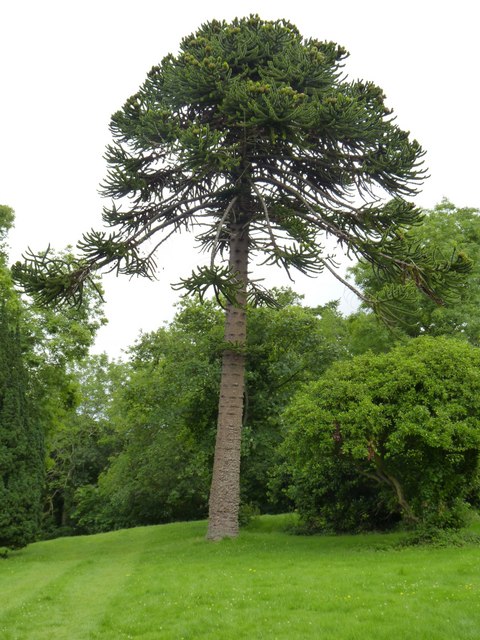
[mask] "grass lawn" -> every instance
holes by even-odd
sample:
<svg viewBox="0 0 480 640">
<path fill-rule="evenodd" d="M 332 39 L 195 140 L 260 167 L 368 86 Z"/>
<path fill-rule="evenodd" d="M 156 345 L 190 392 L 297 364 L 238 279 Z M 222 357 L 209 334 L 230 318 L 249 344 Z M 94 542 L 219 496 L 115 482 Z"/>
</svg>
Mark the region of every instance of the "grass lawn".
<svg viewBox="0 0 480 640">
<path fill-rule="evenodd" d="M 480 636 L 480 547 L 473 545 L 457 548 L 392 548 L 398 538 L 394 535 L 375 535 L 328 537 L 298 537 L 283 532 L 285 517 L 264 516 L 250 525 L 238 539 L 209 544 L 204 540 L 205 522 L 183 523 L 134 529 L 87 537 L 65 538 L 34 544 L 0 561 L 0 640 L 157 639 L 230 639 L 401 640 L 478 640 Z"/>
</svg>

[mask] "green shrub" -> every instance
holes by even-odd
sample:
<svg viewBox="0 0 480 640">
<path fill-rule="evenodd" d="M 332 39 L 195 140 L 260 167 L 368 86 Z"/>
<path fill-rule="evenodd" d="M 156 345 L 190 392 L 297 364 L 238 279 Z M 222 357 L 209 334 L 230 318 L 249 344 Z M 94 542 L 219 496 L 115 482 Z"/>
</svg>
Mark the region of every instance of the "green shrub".
<svg viewBox="0 0 480 640">
<path fill-rule="evenodd" d="M 355 531 L 391 527 L 401 518 L 404 523 L 414 527 L 459 528 L 465 523 L 465 501 L 473 501 L 478 490 L 478 473 L 480 442 L 480 349 L 452 339 L 422 337 L 380 355 L 368 354 L 335 364 L 319 381 L 309 385 L 294 400 L 284 417 L 288 432 L 281 450 L 285 461 L 281 473 L 289 477 L 286 488 L 307 528 L 338 531 Z"/>
</svg>

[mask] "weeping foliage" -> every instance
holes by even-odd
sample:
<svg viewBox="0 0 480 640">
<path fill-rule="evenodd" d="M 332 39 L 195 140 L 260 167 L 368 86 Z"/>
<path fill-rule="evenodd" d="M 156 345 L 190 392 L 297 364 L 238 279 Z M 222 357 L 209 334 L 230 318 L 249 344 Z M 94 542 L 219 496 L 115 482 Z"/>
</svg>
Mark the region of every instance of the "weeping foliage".
<svg viewBox="0 0 480 640">
<path fill-rule="evenodd" d="M 8 315 L 3 301 L 0 305 L 0 547 L 15 548 L 21 547 L 33 541 L 38 531 L 40 517 L 44 470 L 43 449 L 43 436 L 40 425 L 30 411 L 27 376 L 23 364 L 17 325 Z"/>
<path fill-rule="evenodd" d="M 20 301 L 13 289 L 10 275 L 6 267 L 3 241 L 14 220 L 13 210 L 6 206 L 0 205 L 0 470 L 0 548 L 18 548 L 24 546 L 33 540 L 38 530 L 41 507 L 41 497 L 43 485 L 43 435 L 41 426 L 33 415 L 29 383 L 22 350 L 23 340 L 20 331 L 20 321 L 21 307 Z"/>
</svg>

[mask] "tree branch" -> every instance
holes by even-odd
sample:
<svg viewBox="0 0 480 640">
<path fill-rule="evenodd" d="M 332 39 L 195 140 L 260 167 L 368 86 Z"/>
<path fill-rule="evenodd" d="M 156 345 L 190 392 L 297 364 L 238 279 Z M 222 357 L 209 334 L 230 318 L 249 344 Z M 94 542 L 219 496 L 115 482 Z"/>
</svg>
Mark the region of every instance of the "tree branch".
<svg viewBox="0 0 480 640">
<path fill-rule="evenodd" d="M 211 260 L 210 265 L 213 270 L 214 264 L 214 260 L 217 253 L 220 235 L 223 227 L 229 215 L 231 210 L 236 202 L 239 196 L 234 196 L 234 198 L 230 201 L 223 214 L 221 219 L 218 224 L 217 229 L 213 243 L 211 254 Z"/>
</svg>

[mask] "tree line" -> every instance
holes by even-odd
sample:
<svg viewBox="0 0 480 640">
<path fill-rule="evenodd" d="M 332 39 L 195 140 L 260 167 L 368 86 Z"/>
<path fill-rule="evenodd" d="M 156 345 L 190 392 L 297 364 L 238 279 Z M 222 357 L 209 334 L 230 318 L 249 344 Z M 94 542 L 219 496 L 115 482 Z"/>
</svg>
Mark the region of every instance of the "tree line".
<svg viewBox="0 0 480 640">
<path fill-rule="evenodd" d="M 246 387 L 243 419 L 240 523 L 257 513 L 299 511 L 303 531 L 338 531 L 384 530 L 403 524 L 410 526 L 460 527 L 465 524 L 469 506 L 475 509 L 479 501 L 478 455 L 480 448 L 479 400 L 480 396 L 479 337 L 477 321 L 480 217 L 476 209 L 459 209 L 445 201 L 426 214 L 423 225 L 410 231 L 419 240 L 425 238 L 446 254 L 454 247 L 469 254 L 474 265 L 467 282 L 459 281 L 456 305 L 440 306 L 420 298 L 416 303 L 400 295 L 396 325 L 385 325 L 367 308 L 344 317 L 335 301 L 317 308 L 307 307 L 291 289 L 273 290 L 276 306 L 251 306 L 247 308 Z M 223 311 L 216 300 L 184 299 L 170 325 L 140 336 L 122 361 L 111 361 L 106 355 L 88 356 L 88 348 L 103 318 L 100 306 L 92 301 L 89 310 L 48 311 L 23 302 L 13 288 L 3 252 L 2 354 L 6 359 L 2 384 L 2 546 L 20 546 L 38 537 L 106 531 L 117 528 L 206 517 L 213 461 L 223 336 Z M 365 291 L 380 286 L 371 267 L 364 262 L 352 268 L 352 276 Z"/>
<path fill-rule="evenodd" d="M 105 321 L 99 300 L 87 294 L 84 306 L 80 309 L 67 308 L 52 310 L 27 301 L 15 289 L 8 263 L 7 235 L 14 222 L 14 211 L 3 204 L 0 209 L 0 457 L 0 547 L 13 547 L 22 546 L 36 538 L 43 529 L 43 510 L 47 498 L 45 481 L 53 464 L 48 455 L 51 441 L 68 424 L 68 420 L 77 403 L 77 384 L 71 365 L 86 358 L 97 330 Z"/>
</svg>

